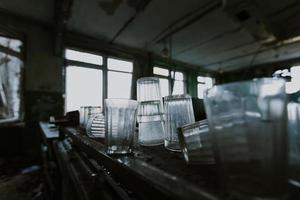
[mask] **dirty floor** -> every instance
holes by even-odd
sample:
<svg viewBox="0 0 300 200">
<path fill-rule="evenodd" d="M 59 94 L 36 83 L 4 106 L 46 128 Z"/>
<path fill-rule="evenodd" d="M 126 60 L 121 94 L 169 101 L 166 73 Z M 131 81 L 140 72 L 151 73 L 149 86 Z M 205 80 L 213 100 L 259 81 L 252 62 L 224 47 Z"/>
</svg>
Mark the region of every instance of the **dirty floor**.
<svg viewBox="0 0 300 200">
<path fill-rule="evenodd" d="M 0 158 L 0 199 L 3 200 L 42 200 L 42 187 L 41 174 L 39 165 L 34 165 L 23 160 L 19 158 L 12 159 L 6 160 Z"/>
</svg>

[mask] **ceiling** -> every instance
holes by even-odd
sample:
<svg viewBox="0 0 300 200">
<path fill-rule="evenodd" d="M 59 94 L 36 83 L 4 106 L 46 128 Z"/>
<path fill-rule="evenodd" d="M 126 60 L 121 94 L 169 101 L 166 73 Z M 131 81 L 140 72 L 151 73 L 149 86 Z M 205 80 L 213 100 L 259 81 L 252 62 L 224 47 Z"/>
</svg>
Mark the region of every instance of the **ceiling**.
<svg viewBox="0 0 300 200">
<path fill-rule="evenodd" d="M 295 37 L 300 36 L 300 0 L 266 0 L 262 1 L 256 0 L 179 0 L 74 0 L 71 9 L 71 14 L 67 22 L 67 29 L 98 38 L 109 43 L 121 45 L 152 52 L 158 55 L 162 55 L 162 49 L 167 48 L 170 56 L 174 59 L 182 62 L 192 64 L 208 70 L 219 71 L 229 71 L 255 65 L 291 59 L 300 57 L 300 39 Z M 23 0 L 1 0 L 0 8 L 18 14 L 46 22 L 53 22 L 54 0 L 27 0 L 25 5 Z"/>
</svg>

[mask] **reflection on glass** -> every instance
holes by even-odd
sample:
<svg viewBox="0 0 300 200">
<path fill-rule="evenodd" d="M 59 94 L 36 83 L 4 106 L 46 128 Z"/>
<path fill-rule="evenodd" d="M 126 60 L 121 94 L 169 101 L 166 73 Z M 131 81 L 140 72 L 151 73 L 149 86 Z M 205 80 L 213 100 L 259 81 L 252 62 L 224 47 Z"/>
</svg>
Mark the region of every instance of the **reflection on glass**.
<svg viewBox="0 0 300 200">
<path fill-rule="evenodd" d="M 173 93 L 172 93 L 173 95 L 178 94 L 184 94 L 184 82 L 182 81 L 175 80 L 174 83 Z"/>
<path fill-rule="evenodd" d="M 82 52 L 69 49 L 66 49 L 65 53 L 65 57 L 70 60 L 78 61 L 88 63 L 99 65 L 101 65 L 103 64 L 103 60 L 102 56 L 97 55 L 89 53 Z"/>
<path fill-rule="evenodd" d="M 125 98 L 129 99 L 130 97 L 131 88 L 132 74 L 124 73 L 120 72 L 108 71 L 108 98 Z"/>
<path fill-rule="evenodd" d="M 162 97 L 170 95 L 169 94 L 169 83 L 168 79 L 160 78 L 159 77 L 160 85 L 161 93 Z"/>
<path fill-rule="evenodd" d="M 82 106 L 97 106 L 102 105 L 102 70 L 93 69 L 80 67 L 68 66 L 66 69 L 66 111 L 78 110 Z"/>
<path fill-rule="evenodd" d="M 116 59 L 108 58 L 107 63 L 108 61 L 108 69 L 111 70 L 121 71 L 128 72 L 132 72 L 133 70 L 133 63 L 131 62 Z"/>
</svg>

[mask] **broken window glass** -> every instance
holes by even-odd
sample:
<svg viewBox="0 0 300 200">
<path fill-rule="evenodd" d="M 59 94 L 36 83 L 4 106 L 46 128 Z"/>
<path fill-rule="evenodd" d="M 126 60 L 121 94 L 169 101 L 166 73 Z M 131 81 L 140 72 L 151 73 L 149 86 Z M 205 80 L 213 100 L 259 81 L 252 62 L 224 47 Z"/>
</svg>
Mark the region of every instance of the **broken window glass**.
<svg viewBox="0 0 300 200">
<path fill-rule="evenodd" d="M 21 86 L 22 74 L 22 70 L 23 62 L 19 58 L 7 54 L 0 51 L 0 123 L 16 121 L 20 120 L 22 116 L 21 105 L 21 98 L 22 90 Z"/>
</svg>

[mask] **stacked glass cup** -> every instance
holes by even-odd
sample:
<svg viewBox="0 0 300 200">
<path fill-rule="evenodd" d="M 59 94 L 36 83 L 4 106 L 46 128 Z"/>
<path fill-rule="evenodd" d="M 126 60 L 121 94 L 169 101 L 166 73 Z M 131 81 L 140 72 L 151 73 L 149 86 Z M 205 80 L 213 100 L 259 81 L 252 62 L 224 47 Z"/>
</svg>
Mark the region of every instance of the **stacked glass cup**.
<svg viewBox="0 0 300 200">
<path fill-rule="evenodd" d="M 137 84 L 137 92 L 138 108 L 137 121 L 139 124 L 139 135 L 138 140 L 140 145 L 149 146 L 158 145 L 163 144 L 164 140 L 164 115 L 162 99 L 160 89 L 159 83 L 159 79 L 155 77 L 146 77 L 138 79 Z"/>
</svg>

